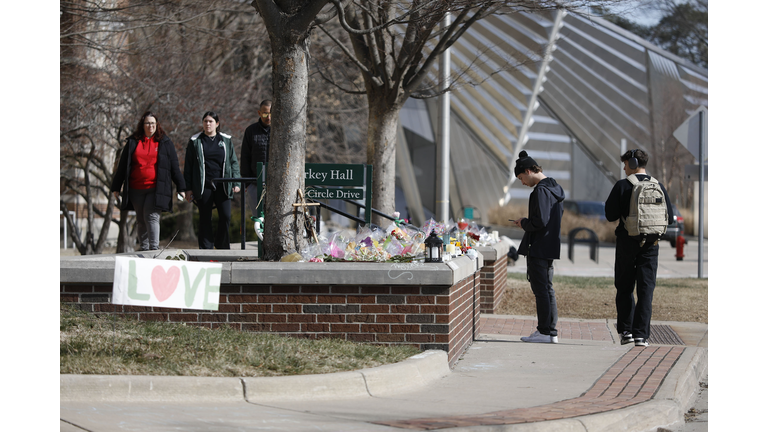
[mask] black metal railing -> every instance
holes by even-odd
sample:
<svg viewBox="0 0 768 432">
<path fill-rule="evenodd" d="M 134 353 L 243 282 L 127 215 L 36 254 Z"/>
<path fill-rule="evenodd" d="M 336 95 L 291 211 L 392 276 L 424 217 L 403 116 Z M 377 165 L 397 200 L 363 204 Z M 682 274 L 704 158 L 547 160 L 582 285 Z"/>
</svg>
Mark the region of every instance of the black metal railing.
<svg viewBox="0 0 768 432">
<path fill-rule="evenodd" d="M 380 216 L 393 221 L 399 220 L 398 219 L 381 211 L 374 208 L 372 208 L 372 213 L 374 213 Z M 343 201 L 356 205 L 359 209 L 360 208 L 365 206 L 356 202 L 351 200 L 343 199 Z M 409 223 L 405 223 L 403 224 L 416 229 L 420 229 L 417 227 Z"/>
<path fill-rule="evenodd" d="M 241 225 L 241 249 L 245 249 L 246 238 L 245 211 L 245 185 L 254 183 L 258 181 L 264 181 L 259 177 L 249 177 L 245 178 L 217 178 L 210 180 L 215 183 L 230 182 L 241 183 L 240 195 Z M 364 219 L 350 214 L 329 205 L 313 199 L 308 198 L 307 202 L 319 204 L 321 207 L 354 221 L 361 225 L 366 224 Z M 372 212 L 382 217 L 394 221 L 398 220 L 394 216 L 388 215 L 372 207 Z M 342 201 L 352 204 L 360 208 L 365 208 L 365 205 L 356 202 L 352 200 L 343 199 Z M 320 223 L 321 219 L 320 214 L 318 210 L 316 221 L 316 229 L 319 234 L 320 228 Z M 416 229 L 420 228 L 410 224 L 405 225 Z"/>
<path fill-rule="evenodd" d="M 245 214 L 245 185 L 248 184 L 255 183 L 256 181 L 260 181 L 263 179 L 256 177 L 250 177 L 246 178 L 217 178 L 210 180 L 215 183 L 228 182 L 236 182 L 241 184 L 240 192 L 240 196 L 241 218 L 241 249 L 244 250 L 246 241 Z"/>
</svg>

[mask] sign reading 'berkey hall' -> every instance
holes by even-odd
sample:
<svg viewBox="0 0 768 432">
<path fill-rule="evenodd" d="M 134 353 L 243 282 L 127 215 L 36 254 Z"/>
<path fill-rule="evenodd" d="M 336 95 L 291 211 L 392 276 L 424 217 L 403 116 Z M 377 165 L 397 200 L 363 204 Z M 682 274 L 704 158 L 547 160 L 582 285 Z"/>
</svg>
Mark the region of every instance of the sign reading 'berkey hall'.
<svg viewBox="0 0 768 432">
<path fill-rule="evenodd" d="M 306 163 L 305 166 L 305 185 L 310 186 L 364 186 L 364 173 L 362 165 L 319 164 Z"/>
</svg>

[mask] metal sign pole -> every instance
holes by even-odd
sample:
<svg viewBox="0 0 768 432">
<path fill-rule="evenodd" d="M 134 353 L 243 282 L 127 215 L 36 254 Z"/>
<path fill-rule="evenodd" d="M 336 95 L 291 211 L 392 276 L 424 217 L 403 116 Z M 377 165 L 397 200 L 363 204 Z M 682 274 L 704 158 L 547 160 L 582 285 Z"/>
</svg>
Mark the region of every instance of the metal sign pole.
<svg viewBox="0 0 768 432">
<path fill-rule="evenodd" d="M 703 278 L 703 236 L 704 202 L 704 183 L 705 179 L 704 174 L 704 157 L 703 134 L 703 111 L 699 111 L 699 134 L 698 138 L 699 144 L 699 196 L 698 239 L 698 278 Z"/>
<path fill-rule="evenodd" d="M 366 195 L 365 202 L 365 221 L 368 227 L 371 223 L 372 196 L 372 173 L 373 169 L 371 164 L 367 164 L 365 167 L 365 178 L 366 186 L 365 191 Z"/>
<path fill-rule="evenodd" d="M 449 90 L 450 86 L 451 64 L 451 50 L 446 48 L 441 57 L 439 70 L 441 77 L 441 89 L 443 92 L 439 99 L 440 106 L 439 117 L 440 127 L 439 140 L 436 153 L 436 198 L 435 213 L 438 220 L 447 224 L 450 216 L 449 198 L 450 196 L 449 184 L 450 176 L 450 118 L 451 96 Z M 446 13 L 440 28 L 447 29 L 451 26 L 451 17 L 450 13 Z"/>
<path fill-rule="evenodd" d="M 264 203 L 261 200 L 262 195 L 263 191 L 262 189 L 265 182 L 266 174 L 266 165 L 261 162 L 257 162 L 257 169 L 256 194 L 257 198 L 256 215 L 254 215 L 258 218 L 263 210 Z M 258 252 L 258 256 L 260 260 L 264 260 L 263 240 L 258 238 L 258 233 L 256 233 L 258 242 L 257 248 Z M 265 219 L 266 222 L 266 216 Z"/>
<path fill-rule="evenodd" d="M 241 250 L 246 250 L 246 234 L 245 211 L 245 190 L 246 186 L 244 181 L 241 185 L 240 195 L 241 199 Z"/>
<path fill-rule="evenodd" d="M 704 225 L 703 221 L 704 217 L 704 198 L 705 164 L 704 134 L 709 132 L 704 127 L 704 122 L 707 118 L 707 108 L 702 105 L 673 132 L 673 136 L 694 156 L 694 158 L 698 157 L 699 204 L 698 209 L 698 277 L 703 279 L 703 244 L 704 236 L 703 232 Z M 693 177 L 695 171 L 691 171 L 691 177 Z M 698 149 L 694 148 L 698 145 Z"/>
</svg>

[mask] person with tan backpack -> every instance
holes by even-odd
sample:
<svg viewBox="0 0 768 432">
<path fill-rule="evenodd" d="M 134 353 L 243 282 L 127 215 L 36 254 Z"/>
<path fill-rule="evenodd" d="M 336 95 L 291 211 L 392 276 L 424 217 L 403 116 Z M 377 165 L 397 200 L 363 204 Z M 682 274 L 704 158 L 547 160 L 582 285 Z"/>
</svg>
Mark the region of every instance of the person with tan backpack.
<svg viewBox="0 0 768 432">
<path fill-rule="evenodd" d="M 635 346 L 648 346 L 647 340 L 650 334 L 653 294 L 655 288 L 658 265 L 658 240 L 665 233 L 667 225 L 673 222 L 673 212 L 667 191 L 662 184 L 645 172 L 649 154 L 642 150 L 636 149 L 628 151 L 621 156 L 627 178 L 619 181 L 615 184 L 605 204 L 605 214 L 608 221 L 620 221 L 615 231 L 616 237 L 615 268 L 614 283 L 616 288 L 617 330 L 620 335 L 622 345 L 634 342 Z M 632 295 L 637 284 L 637 304 Z"/>
</svg>

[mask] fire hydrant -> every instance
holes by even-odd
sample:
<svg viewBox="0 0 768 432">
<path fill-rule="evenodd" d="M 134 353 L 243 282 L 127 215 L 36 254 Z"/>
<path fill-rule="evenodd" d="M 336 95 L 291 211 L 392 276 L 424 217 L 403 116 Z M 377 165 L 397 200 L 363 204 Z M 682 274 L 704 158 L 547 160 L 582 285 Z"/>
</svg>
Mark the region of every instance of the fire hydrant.
<svg viewBox="0 0 768 432">
<path fill-rule="evenodd" d="M 676 238 L 676 252 L 675 256 L 677 261 L 682 261 L 684 256 L 684 246 L 687 242 L 683 236 L 679 234 Z"/>
</svg>

